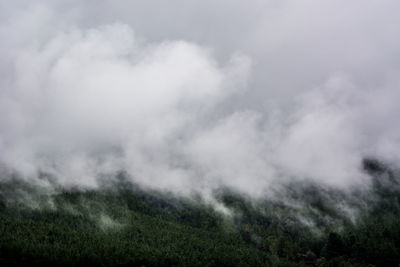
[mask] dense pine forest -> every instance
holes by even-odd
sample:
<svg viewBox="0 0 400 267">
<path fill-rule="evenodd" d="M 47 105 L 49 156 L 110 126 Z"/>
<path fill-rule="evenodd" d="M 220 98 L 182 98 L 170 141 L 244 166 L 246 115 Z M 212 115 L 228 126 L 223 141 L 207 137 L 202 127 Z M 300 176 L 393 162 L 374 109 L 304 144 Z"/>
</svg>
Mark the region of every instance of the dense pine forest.
<svg viewBox="0 0 400 267">
<path fill-rule="evenodd" d="M 329 190 L 311 185 L 287 185 L 280 200 L 273 199 L 255 200 L 226 189 L 216 192 L 214 202 L 205 201 L 199 197 L 184 198 L 165 193 L 142 189 L 129 181 L 123 173 L 119 174 L 113 184 L 106 184 L 95 190 L 84 190 L 77 188 L 42 187 L 14 179 L 3 180 L 0 187 L 0 266 L 48 265 L 135 266 L 398 266 L 400 259 L 400 203 L 399 176 L 396 171 L 374 160 L 364 160 L 364 169 L 372 178 L 373 185 L 369 192 L 355 190 L 351 193 Z M 225 212 L 215 208 L 215 203 L 224 204 Z"/>
</svg>

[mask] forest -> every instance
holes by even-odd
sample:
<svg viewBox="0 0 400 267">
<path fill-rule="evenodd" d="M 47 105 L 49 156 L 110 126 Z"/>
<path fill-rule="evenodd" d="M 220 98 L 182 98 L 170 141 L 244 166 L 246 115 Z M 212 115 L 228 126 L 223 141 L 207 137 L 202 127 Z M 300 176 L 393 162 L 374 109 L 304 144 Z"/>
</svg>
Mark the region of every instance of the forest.
<svg viewBox="0 0 400 267">
<path fill-rule="evenodd" d="M 85 190 L 78 188 L 67 189 L 54 185 L 51 190 L 16 178 L 4 179 L 0 185 L 0 266 L 30 266 L 34 265 L 51 266 L 255 266 L 398 266 L 400 259 L 400 177 L 397 171 L 373 159 L 365 159 L 362 167 L 371 177 L 373 184 L 368 192 L 355 190 L 351 194 L 310 184 L 287 184 L 280 200 L 270 199 L 255 200 L 226 188 L 215 192 L 215 199 L 230 211 L 224 213 L 215 208 L 213 203 L 205 201 L 199 197 L 184 198 L 165 192 L 146 190 L 131 182 L 124 173 L 119 173 L 112 183 L 104 184 L 97 189 Z"/>
</svg>

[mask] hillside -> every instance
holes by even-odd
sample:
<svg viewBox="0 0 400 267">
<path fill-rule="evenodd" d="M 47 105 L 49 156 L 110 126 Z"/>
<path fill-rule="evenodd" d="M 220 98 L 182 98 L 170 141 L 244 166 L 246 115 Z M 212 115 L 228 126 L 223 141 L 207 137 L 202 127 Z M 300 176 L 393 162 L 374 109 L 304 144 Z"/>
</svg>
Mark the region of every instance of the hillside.
<svg viewBox="0 0 400 267">
<path fill-rule="evenodd" d="M 300 265 L 319 266 L 389 266 L 398 266 L 400 251 L 400 193 L 397 189 L 398 179 L 394 172 L 376 161 L 364 161 L 365 168 L 374 179 L 375 189 L 367 194 L 361 194 L 346 201 L 347 205 L 359 205 L 356 218 L 351 218 L 333 206 L 335 202 L 342 201 L 346 196 L 339 192 L 322 190 L 310 185 L 291 192 L 286 192 L 287 196 L 301 204 L 302 208 L 296 208 L 279 201 L 255 201 L 228 190 L 220 190 L 215 197 L 233 213 L 226 214 L 216 211 L 211 204 L 196 198 L 179 198 L 169 194 L 142 190 L 121 176 L 112 184 L 97 190 L 85 190 L 56 188 L 52 191 L 15 180 L 1 182 L 0 229 L 0 260 L 3 266 L 41 264 L 39 265 L 162 266 L 178 265 L 183 266 L 296 266 Z M 367 208 L 362 208 L 361 203 L 367 204 Z"/>
</svg>

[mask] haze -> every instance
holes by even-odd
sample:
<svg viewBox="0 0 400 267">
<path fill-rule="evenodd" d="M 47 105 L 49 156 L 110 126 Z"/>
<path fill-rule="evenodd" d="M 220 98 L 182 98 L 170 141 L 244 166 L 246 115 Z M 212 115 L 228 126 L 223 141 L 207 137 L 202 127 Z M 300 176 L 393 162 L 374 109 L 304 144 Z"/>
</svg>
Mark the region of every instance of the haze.
<svg viewBox="0 0 400 267">
<path fill-rule="evenodd" d="M 363 157 L 374 157 L 397 166 L 400 148 L 400 53 L 399 2 L 394 0 L 348 1 L 233 1 L 17 1 L 0 3 L 0 179 L 8 179 L 12 173 L 29 181 L 37 180 L 41 173 L 49 174 L 64 186 L 96 187 L 99 178 L 110 177 L 123 170 L 133 181 L 147 187 L 188 195 L 195 193 L 208 194 L 221 187 L 228 187 L 256 198 L 270 194 L 282 183 L 305 181 L 339 189 L 368 188 L 369 180 L 360 167 Z"/>
</svg>

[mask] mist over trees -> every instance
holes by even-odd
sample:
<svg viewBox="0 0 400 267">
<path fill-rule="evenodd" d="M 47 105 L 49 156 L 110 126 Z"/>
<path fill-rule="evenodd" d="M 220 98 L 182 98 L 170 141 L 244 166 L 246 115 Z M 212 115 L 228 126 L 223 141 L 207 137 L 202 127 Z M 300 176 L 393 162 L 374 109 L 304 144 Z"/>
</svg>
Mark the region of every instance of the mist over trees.
<svg viewBox="0 0 400 267">
<path fill-rule="evenodd" d="M 32 264 L 51 265 L 94 265 L 121 266 L 144 265 L 148 266 L 171 265 L 218 266 L 222 265 L 241 266 L 398 266 L 400 250 L 400 192 L 397 187 L 400 180 L 398 172 L 374 159 L 365 159 L 364 167 L 377 186 L 366 195 L 357 195 L 356 199 L 345 200 L 346 205 L 352 205 L 358 216 L 350 216 L 334 205 L 345 197 L 340 192 L 319 190 L 313 185 L 299 187 L 289 195 L 302 206 L 292 206 L 289 201 L 263 200 L 257 201 L 227 189 L 215 192 L 215 199 L 230 212 L 226 213 L 216 209 L 216 205 L 203 199 L 181 198 L 170 194 L 144 190 L 131 182 L 121 173 L 112 184 L 104 184 L 101 190 L 65 189 L 61 187 L 52 190 L 16 180 L 0 183 L 0 260 L 4 265 L 16 266 Z"/>
<path fill-rule="evenodd" d="M 148 1 L 13 0 L 0 3 L 0 265 L 194 266 L 399 266 L 400 131 L 400 74 L 400 31 L 399 0 L 366 1 L 362 0 L 255 0 L 250 3 L 239 0 L 194 0 Z"/>
</svg>

